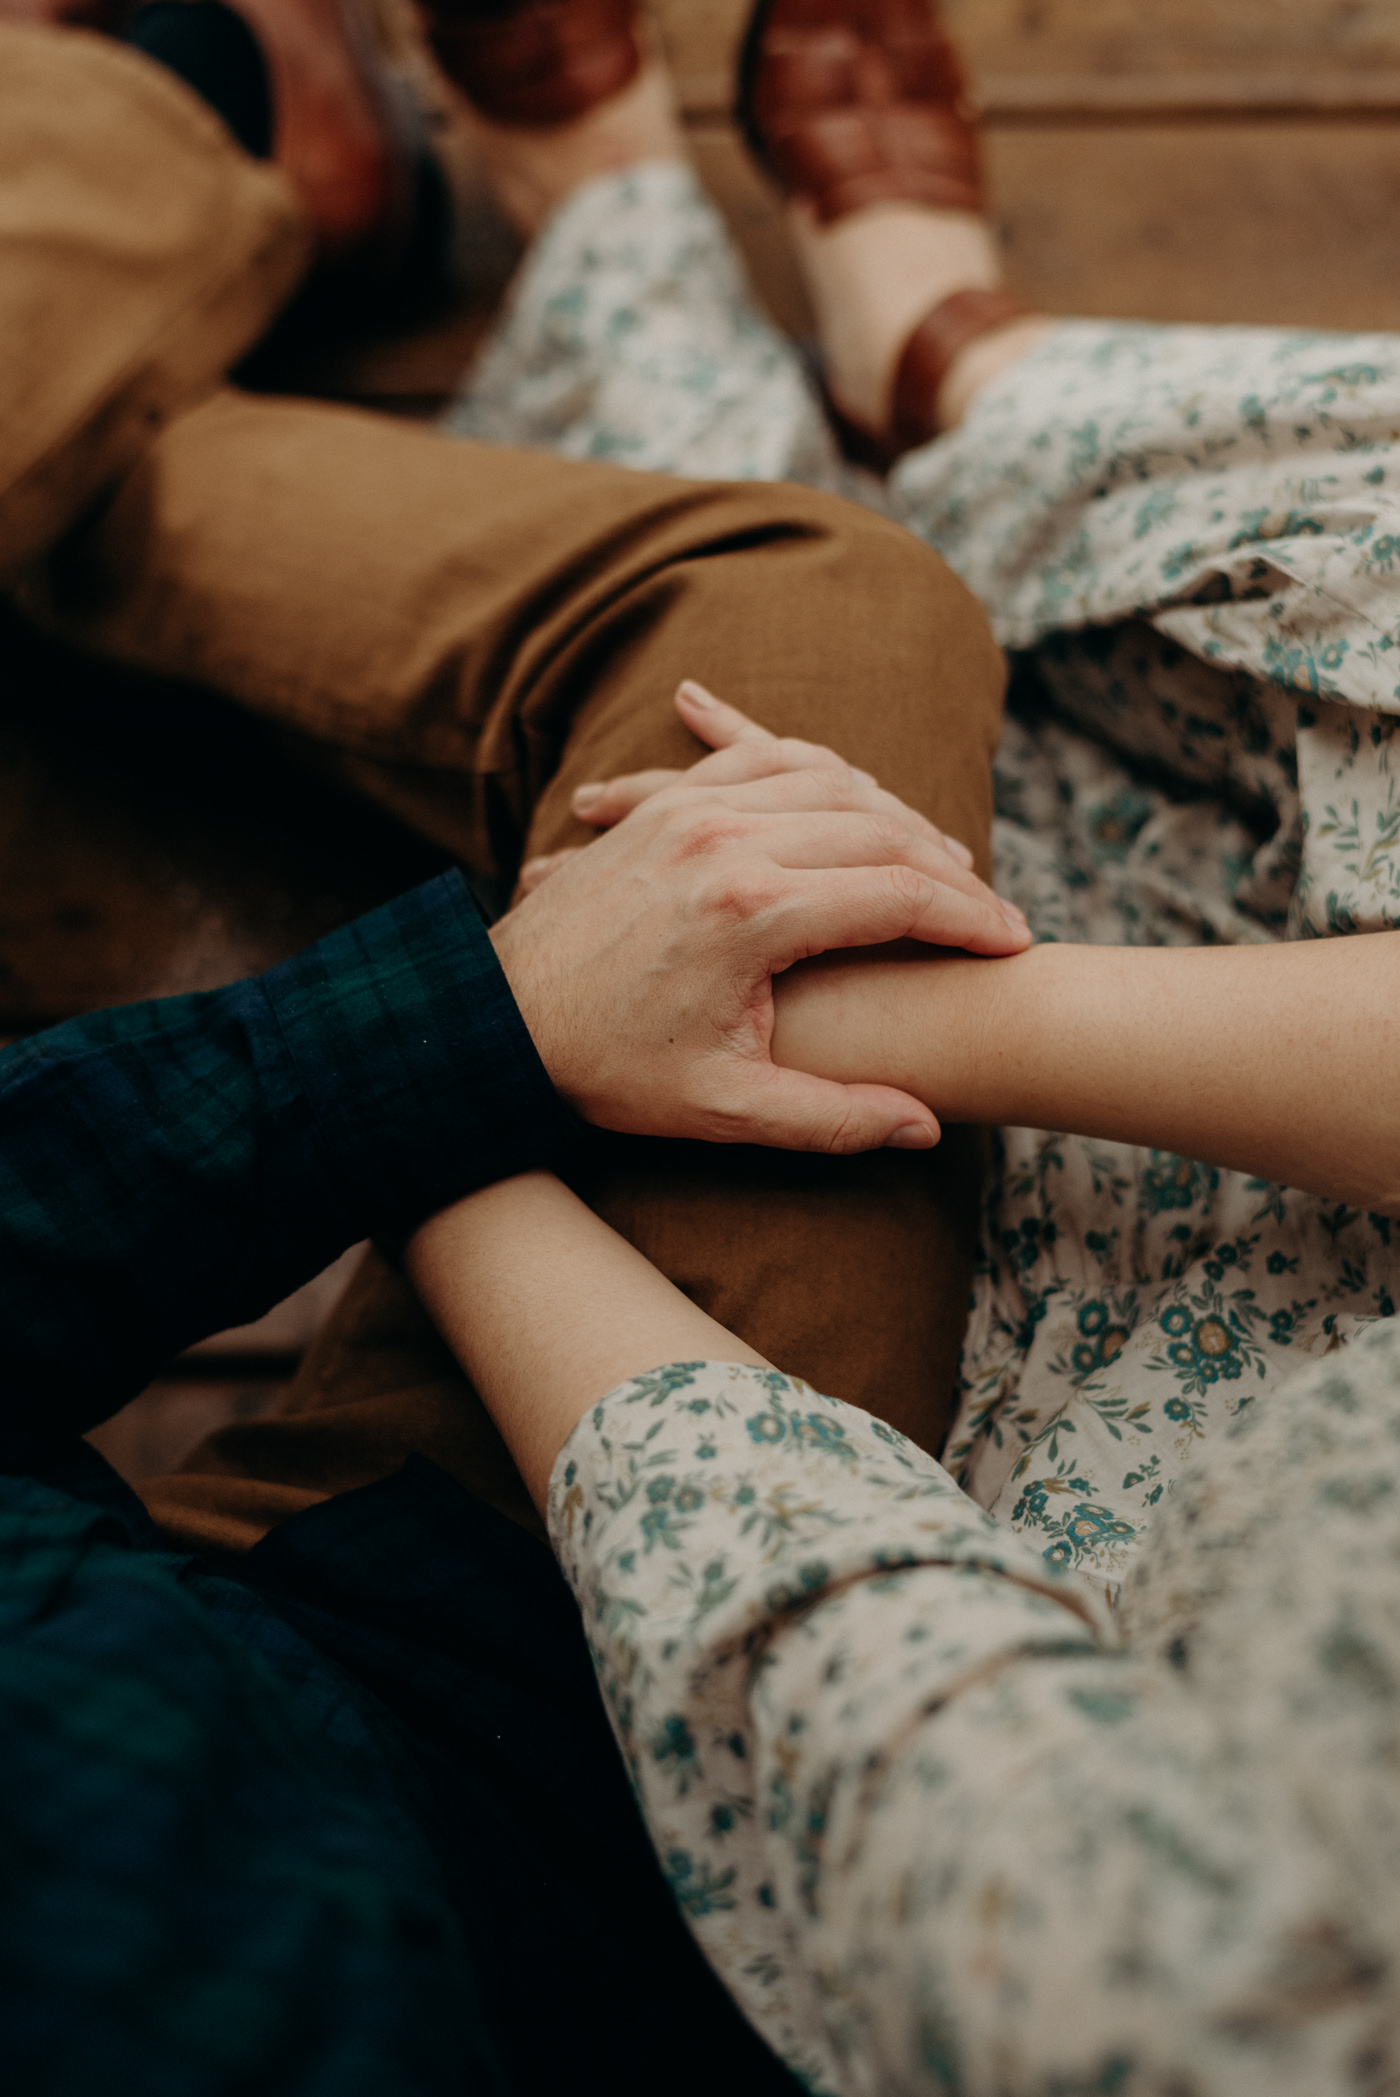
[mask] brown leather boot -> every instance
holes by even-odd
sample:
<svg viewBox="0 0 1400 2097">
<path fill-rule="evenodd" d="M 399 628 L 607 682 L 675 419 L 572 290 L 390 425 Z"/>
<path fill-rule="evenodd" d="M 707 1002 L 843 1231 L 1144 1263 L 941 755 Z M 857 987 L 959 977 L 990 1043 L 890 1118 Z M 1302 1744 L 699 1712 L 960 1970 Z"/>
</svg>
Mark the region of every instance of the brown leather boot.
<svg viewBox="0 0 1400 2097">
<path fill-rule="evenodd" d="M 411 238 L 417 156 L 422 150 L 409 97 L 386 63 L 365 0 L 223 0 L 250 28 L 268 70 L 274 121 L 272 155 L 297 187 L 317 236 L 320 259 L 334 271 L 387 279 L 393 274 Z M 142 0 L 0 0 L 0 20 L 28 21 L 121 34 L 141 10 Z"/>
<path fill-rule="evenodd" d="M 482 114 L 498 123 L 543 126 L 572 121 L 628 86 L 642 66 L 642 54 L 636 31 L 636 0 L 427 0 L 425 11 L 430 41 L 443 70 Z"/>
<path fill-rule="evenodd" d="M 824 224 L 879 203 L 899 202 L 981 214 L 985 207 L 978 138 L 958 56 L 929 0 L 757 0 L 740 56 L 736 119 L 758 161 L 791 198 L 805 200 Z M 835 415 L 846 448 L 866 463 L 885 463 L 937 433 L 936 401 L 954 357 L 974 339 L 1027 313 L 1024 303 L 999 290 L 968 289 L 940 301 L 913 331 L 902 353 L 895 384 L 892 428 L 875 436 Z"/>
</svg>

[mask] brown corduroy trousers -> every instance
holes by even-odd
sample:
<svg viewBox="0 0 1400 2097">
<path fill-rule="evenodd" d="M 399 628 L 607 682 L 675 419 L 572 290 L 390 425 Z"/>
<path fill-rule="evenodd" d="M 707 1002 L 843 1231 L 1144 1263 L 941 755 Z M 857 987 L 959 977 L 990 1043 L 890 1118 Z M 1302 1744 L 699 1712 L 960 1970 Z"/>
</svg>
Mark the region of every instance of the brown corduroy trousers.
<svg viewBox="0 0 1400 2097">
<path fill-rule="evenodd" d="M 305 268 L 309 241 L 294 194 L 276 169 L 250 161 L 184 87 L 138 55 L 83 32 L 0 26 L 0 579 L 29 615 L 80 649 L 213 689 L 321 743 L 344 776 L 479 871 L 509 881 L 522 856 L 585 840 L 568 802 L 580 782 L 701 754 L 670 709 L 677 681 L 695 676 L 775 730 L 830 743 L 971 846 L 987 871 L 991 753 L 999 730 L 1003 668 L 979 608 L 933 555 L 884 519 L 795 486 L 705 485 L 458 442 L 359 411 L 239 394 L 224 374 L 262 332 Z M 936 1153 L 837 1160 L 694 1145 L 624 1145 L 589 1193 L 602 1213 L 711 1313 L 793 1373 L 889 1417 L 927 1447 L 941 1440 L 963 1331 L 977 1188 L 976 1143 L 954 1130 Z M 220 1433 L 146 1497 L 169 1534 L 192 1545 L 238 1550 L 296 1508 L 387 1474 L 416 1450 L 522 1521 L 535 1519 L 490 1423 L 389 1261 L 373 1253 L 307 1361 L 281 1414 Z"/>
</svg>

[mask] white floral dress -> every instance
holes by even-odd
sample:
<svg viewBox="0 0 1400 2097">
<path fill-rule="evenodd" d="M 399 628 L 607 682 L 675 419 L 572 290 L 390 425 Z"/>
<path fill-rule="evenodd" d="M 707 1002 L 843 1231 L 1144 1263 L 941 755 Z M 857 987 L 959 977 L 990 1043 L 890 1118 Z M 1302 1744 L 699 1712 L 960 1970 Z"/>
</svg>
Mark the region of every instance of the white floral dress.
<svg viewBox="0 0 1400 2097">
<path fill-rule="evenodd" d="M 663 1867 L 700 1944 L 752 2021 L 811 2091 L 849 2097 L 1383 2097 L 1400 2073 L 1400 1458 L 1400 1324 L 1392 1320 L 1286 1381 L 1202 1446 L 1149 1527 L 1115 1614 L 1096 1585 L 1047 1564 L 1037 1539 L 983 1513 L 936 1462 L 880 1421 L 776 1373 L 703 1362 L 674 1364 L 626 1383 L 586 1414 L 556 1461 L 549 1529 L 579 1602 L 612 1719 Z"/>
<path fill-rule="evenodd" d="M 946 1472 L 863 1415 L 778 1380 L 765 1414 L 747 1373 L 694 1369 L 620 1393 L 579 1429 L 555 1485 L 554 1532 L 582 1600 L 623 1743 L 678 1895 L 734 1992 L 815 2089 L 1088 2093 L 1382 2090 L 1400 2086 L 1392 1998 L 1400 1957 L 1395 1805 L 1382 1778 L 1400 1751 L 1399 1575 L 1389 1546 L 1400 1225 L 1185 1159 L 1042 1131 L 999 1130 Z M 981 396 L 959 431 L 907 457 L 884 489 L 838 462 L 798 355 L 754 310 L 720 221 L 687 169 L 660 164 L 595 183 L 568 202 L 534 249 L 498 331 L 449 421 L 459 433 L 701 476 L 800 478 L 888 508 L 943 554 L 986 603 L 1016 673 L 997 777 L 997 879 L 1044 939 L 1182 944 L 1328 935 L 1400 925 L 1400 806 L 1393 763 L 1400 706 L 1400 337 L 1065 322 Z"/>
</svg>

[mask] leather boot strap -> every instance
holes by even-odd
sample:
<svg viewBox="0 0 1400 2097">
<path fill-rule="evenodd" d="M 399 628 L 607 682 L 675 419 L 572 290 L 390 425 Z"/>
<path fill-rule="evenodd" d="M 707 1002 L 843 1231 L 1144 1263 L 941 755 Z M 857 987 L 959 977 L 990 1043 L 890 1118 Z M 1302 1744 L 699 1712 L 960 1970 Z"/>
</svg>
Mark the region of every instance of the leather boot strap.
<svg viewBox="0 0 1400 2097">
<path fill-rule="evenodd" d="M 902 352 L 895 376 L 891 431 L 897 454 L 927 443 L 938 434 L 937 404 L 942 385 L 956 356 L 976 338 L 1028 315 L 1032 310 L 1024 302 L 1001 290 L 965 289 L 950 294 L 932 308 L 915 327 Z"/>
</svg>

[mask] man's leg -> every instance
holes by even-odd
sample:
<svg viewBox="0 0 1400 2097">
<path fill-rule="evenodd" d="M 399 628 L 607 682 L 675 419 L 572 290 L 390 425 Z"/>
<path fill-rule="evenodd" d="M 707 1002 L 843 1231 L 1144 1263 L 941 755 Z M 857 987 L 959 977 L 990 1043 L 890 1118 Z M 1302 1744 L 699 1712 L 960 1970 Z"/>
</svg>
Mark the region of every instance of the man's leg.
<svg viewBox="0 0 1400 2097">
<path fill-rule="evenodd" d="M 832 741 L 984 855 L 1002 670 L 976 608 L 934 559 L 890 525 L 802 491 L 688 485 L 461 445 L 350 412 L 222 394 L 163 427 L 115 495 L 22 580 L 21 600 L 70 640 L 159 672 L 201 680 L 317 740 L 353 779 L 486 873 L 510 879 L 522 854 L 585 838 L 568 813 L 569 791 L 584 778 L 697 755 L 669 709 L 680 676 L 701 676 L 775 729 Z M 938 1157 L 831 1161 L 627 1146 L 593 1191 L 601 1206 L 720 1316 L 828 1388 L 881 1403 L 890 1388 L 916 1393 L 903 1424 L 933 1442 L 944 1426 L 966 1296 L 975 1175 L 953 1138 Z M 415 1446 L 503 1500 L 485 1475 L 487 1434 L 426 1334 L 388 1336 L 411 1315 L 397 1284 L 371 1272 L 298 1388 L 298 1416 L 228 1439 L 174 1495 L 198 1503 L 197 1533 L 246 1540 L 291 1506 L 389 1469 Z M 109 47 L 68 39 L 97 65 L 140 66 Z M 366 1347 L 366 1319 L 385 1344 Z"/>
<path fill-rule="evenodd" d="M 262 333 L 306 266 L 310 236 L 294 192 L 282 174 L 241 154 L 219 121 L 159 66 L 107 40 L 67 30 L 0 24 L 0 582 L 23 572 L 134 461 L 169 419 L 216 388 L 226 370 Z"/>
<path fill-rule="evenodd" d="M 619 769 L 689 762 L 698 752 L 670 711 L 679 678 L 697 675 L 773 728 L 833 743 L 975 849 L 984 871 L 1002 670 L 979 611 L 944 567 L 905 532 L 872 515 L 799 488 L 694 485 L 461 444 L 349 411 L 222 394 L 165 430 L 108 506 L 32 578 L 27 600 L 68 638 L 145 667 L 207 682 L 333 749 L 349 776 L 484 872 L 509 879 L 523 854 L 587 839 L 568 811 L 574 785 Z M 630 1146 L 594 1196 L 657 1262 L 754 1343 L 837 1393 L 883 1405 L 892 1389 L 914 1394 L 900 1424 L 933 1443 L 946 1422 L 967 1293 L 977 1177 L 959 1138 L 937 1154 L 838 1161 Z M 231 1432 L 213 1461 L 234 1463 L 234 1482 L 193 1477 L 161 1492 L 162 1514 L 196 1500 L 218 1535 L 229 1501 L 256 1503 L 253 1533 L 304 1497 L 383 1472 L 406 1445 L 394 1424 L 411 1377 L 385 1366 L 379 1385 L 385 1411 Z M 432 1400 L 438 1458 L 471 1481 L 481 1430 L 467 1421 L 462 1386 L 449 1377 Z M 316 1385 L 317 1405 L 365 1382 L 357 1369 L 352 1384 Z M 308 1431 L 320 1446 L 312 1459 L 297 1452 Z"/>
</svg>

